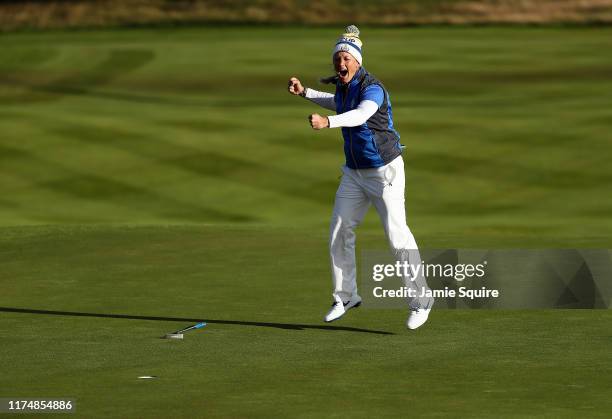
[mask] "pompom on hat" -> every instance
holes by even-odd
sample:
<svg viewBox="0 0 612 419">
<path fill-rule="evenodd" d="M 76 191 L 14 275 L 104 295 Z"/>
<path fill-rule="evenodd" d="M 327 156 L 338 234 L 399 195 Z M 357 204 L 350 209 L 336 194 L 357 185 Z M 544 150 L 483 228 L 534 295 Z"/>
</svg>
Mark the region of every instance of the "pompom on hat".
<svg viewBox="0 0 612 419">
<path fill-rule="evenodd" d="M 341 51 L 350 53 L 362 66 L 362 42 L 359 37 L 360 31 L 355 25 L 351 25 L 345 28 L 345 32 L 338 39 L 334 47 L 332 55 L 332 59 L 337 52 Z"/>
</svg>

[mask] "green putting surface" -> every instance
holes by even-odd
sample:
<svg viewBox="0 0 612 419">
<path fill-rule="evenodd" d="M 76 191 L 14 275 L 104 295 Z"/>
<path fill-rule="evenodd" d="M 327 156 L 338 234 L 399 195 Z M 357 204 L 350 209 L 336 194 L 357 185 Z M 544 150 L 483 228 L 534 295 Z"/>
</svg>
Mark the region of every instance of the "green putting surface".
<svg viewBox="0 0 612 419">
<path fill-rule="evenodd" d="M 118 30 L 3 34 L 0 38 L 0 342 L 0 397 L 63 397 L 76 399 L 78 417 L 372 417 L 441 416 L 464 417 L 606 417 L 610 410 L 612 315 L 607 310 L 433 311 L 427 326 L 412 333 L 405 329 L 406 311 L 359 308 L 331 325 L 321 321 L 332 299 L 327 248 L 327 225 L 343 158 L 339 131 L 312 132 L 305 117 L 318 108 L 286 93 L 286 81 L 292 74 L 318 89 L 317 78 L 331 73 L 330 50 L 339 31 L 325 28 L 216 27 L 154 30 Z M 365 66 L 385 83 L 391 94 L 395 122 L 406 148 L 408 221 L 421 247 L 478 248 L 612 248 L 611 142 L 612 64 L 612 29 L 442 28 L 400 29 L 362 28 Z M 384 249 L 386 244 L 376 213 L 372 210 L 358 231 L 358 248 Z M 202 320 L 209 323 L 204 329 L 186 333 L 183 341 L 163 340 L 160 336 Z"/>
<path fill-rule="evenodd" d="M 321 321 L 331 299 L 323 235 L 276 229 L 236 229 L 221 227 L 98 227 L 1 229 L 0 249 L 3 267 L 0 318 L 2 373 L 0 381 L 3 396 L 36 397 L 63 397 L 76 399 L 79 417 L 306 417 L 455 416 L 489 417 L 492 412 L 505 417 L 531 416 L 550 417 L 604 417 L 612 406 L 609 399 L 611 354 L 610 350 L 612 314 L 607 310 L 494 311 L 434 310 L 427 325 L 414 332 L 405 330 L 406 311 L 357 308 L 335 323 L 325 324 Z M 203 319 L 209 323 L 204 329 L 186 333 L 183 341 L 163 340 L 160 336 Z M 146 375 L 158 376 L 150 381 L 137 378 Z M 366 235 L 365 244 L 374 241 Z"/>
</svg>

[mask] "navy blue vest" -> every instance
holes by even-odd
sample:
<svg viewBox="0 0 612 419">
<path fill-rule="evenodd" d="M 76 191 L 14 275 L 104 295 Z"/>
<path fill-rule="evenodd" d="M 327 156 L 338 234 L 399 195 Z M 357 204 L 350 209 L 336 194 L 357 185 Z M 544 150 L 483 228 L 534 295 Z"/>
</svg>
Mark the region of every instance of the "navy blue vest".
<svg viewBox="0 0 612 419">
<path fill-rule="evenodd" d="M 337 81 L 335 94 L 336 112 L 340 114 L 355 109 L 362 100 L 362 95 L 366 87 L 375 84 L 379 85 L 384 93 L 383 103 L 375 113 L 364 124 L 354 127 L 343 127 L 342 132 L 344 139 L 344 148 L 347 166 L 354 169 L 374 168 L 384 166 L 401 154 L 400 137 L 398 132 L 393 128 L 392 111 L 388 93 L 380 81 L 370 74 L 362 67 L 346 86 Z"/>
</svg>

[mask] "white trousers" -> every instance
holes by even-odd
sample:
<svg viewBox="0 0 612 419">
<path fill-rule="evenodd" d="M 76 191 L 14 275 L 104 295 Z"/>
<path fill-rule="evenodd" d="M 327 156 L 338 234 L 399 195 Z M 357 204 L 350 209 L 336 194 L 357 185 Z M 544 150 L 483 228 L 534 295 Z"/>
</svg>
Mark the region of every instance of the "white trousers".
<svg viewBox="0 0 612 419">
<path fill-rule="evenodd" d="M 406 261 L 413 266 L 422 264 L 417 244 L 406 222 L 404 202 L 405 179 L 403 158 L 399 156 L 387 165 L 377 168 L 356 170 L 344 166 L 342 179 L 336 194 L 334 208 L 330 228 L 330 251 L 334 291 L 333 296 L 345 302 L 357 293 L 355 249 L 355 231 L 372 203 L 379 215 L 392 251 L 397 260 Z M 405 286 L 414 289 L 417 297 L 408 300 L 411 309 L 430 308 L 434 299 L 426 297 L 419 297 L 423 288 L 429 290 L 421 269 L 416 277 L 404 277 Z"/>
</svg>

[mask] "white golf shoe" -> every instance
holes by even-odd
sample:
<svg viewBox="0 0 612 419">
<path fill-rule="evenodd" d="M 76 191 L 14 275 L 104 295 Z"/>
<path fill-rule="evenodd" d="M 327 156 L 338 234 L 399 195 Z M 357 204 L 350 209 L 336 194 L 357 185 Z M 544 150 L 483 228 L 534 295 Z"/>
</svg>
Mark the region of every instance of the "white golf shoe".
<svg viewBox="0 0 612 419">
<path fill-rule="evenodd" d="M 348 302 L 344 303 L 339 297 L 335 297 L 335 301 L 334 301 L 330 310 L 327 314 L 324 319 L 325 322 L 331 322 L 340 318 L 350 309 L 361 305 L 362 300 L 360 296 L 354 294 Z"/>
<path fill-rule="evenodd" d="M 424 309 L 420 308 L 420 309 L 411 310 L 411 312 L 407 321 L 407 328 L 412 330 L 416 329 L 424 324 L 427 320 L 430 313 L 431 309 Z"/>
</svg>

